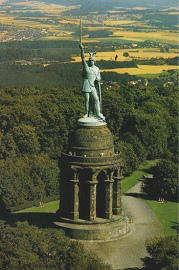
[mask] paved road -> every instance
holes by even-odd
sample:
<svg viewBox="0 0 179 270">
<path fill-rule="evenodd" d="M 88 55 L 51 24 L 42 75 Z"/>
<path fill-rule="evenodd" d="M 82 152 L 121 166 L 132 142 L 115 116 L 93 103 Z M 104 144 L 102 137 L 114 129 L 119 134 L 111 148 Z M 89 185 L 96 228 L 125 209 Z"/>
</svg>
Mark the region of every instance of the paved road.
<svg viewBox="0 0 179 270">
<path fill-rule="evenodd" d="M 121 269 L 136 267 L 141 267 L 142 263 L 141 259 L 148 255 L 145 246 L 145 241 L 155 236 L 159 237 L 164 236 L 163 228 L 159 220 L 155 214 L 144 200 L 140 198 L 141 191 L 140 190 L 140 182 L 129 190 L 125 196 L 123 196 L 123 209 L 127 216 L 131 217 L 132 215 L 133 223 L 129 225 L 130 227 L 130 233 L 122 238 L 116 240 L 103 242 L 91 241 L 81 241 L 84 245 L 86 250 L 93 252 L 103 259 L 103 261 L 112 265 L 114 270 Z M 139 193 L 139 197 L 133 197 L 135 196 Z"/>
</svg>

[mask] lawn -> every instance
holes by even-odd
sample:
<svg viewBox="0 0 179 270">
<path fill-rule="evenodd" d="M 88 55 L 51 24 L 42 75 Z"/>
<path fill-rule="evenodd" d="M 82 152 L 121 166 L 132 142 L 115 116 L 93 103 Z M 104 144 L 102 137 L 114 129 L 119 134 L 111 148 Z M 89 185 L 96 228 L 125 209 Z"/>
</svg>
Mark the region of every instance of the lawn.
<svg viewBox="0 0 179 270">
<path fill-rule="evenodd" d="M 146 200 L 146 201 L 158 217 L 162 224 L 164 229 L 165 235 L 165 236 L 176 235 L 176 231 L 178 226 L 178 204 L 179 203 L 175 202 L 159 203 L 155 201 L 151 200 Z"/>
<path fill-rule="evenodd" d="M 43 206 L 35 207 L 27 208 L 20 211 L 14 213 L 28 213 L 26 212 L 31 213 L 52 213 L 56 212 L 59 208 L 59 200 L 55 201 L 54 201 L 47 203 L 46 202 Z"/>
</svg>

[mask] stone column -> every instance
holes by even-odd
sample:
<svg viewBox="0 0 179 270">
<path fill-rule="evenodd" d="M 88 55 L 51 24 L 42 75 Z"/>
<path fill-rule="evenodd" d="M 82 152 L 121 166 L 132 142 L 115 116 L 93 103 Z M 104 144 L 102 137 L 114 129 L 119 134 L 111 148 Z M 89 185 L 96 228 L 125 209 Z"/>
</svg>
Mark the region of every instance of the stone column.
<svg viewBox="0 0 179 270">
<path fill-rule="evenodd" d="M 117 176 L 112 178 L 114 179 L 114 181 L 113 198 L 113 214 L 118 215 L 120 215 L 122 212 L 122 182 L 123 176 L 122 176 L 120 168 L 118 169 L 117 170 Z"/>
<path fill-rule="evenodd" d="M 89 212 L 89 220 L 91 221 L 96 219 L 96 186 L 98 182 L 96 181 L 88 181 L 88 182 L 90 186 L 90 202 L 89 209 L 90 207 Z"/>
<path fill-rule="evenodd" d="M 105 207 L 105 218 L 108 219 L 112 219 L 113 215 L 112 209 L 113 205 L 113 186 L 114 180 L 112 180 L 112 178 L 113 172 L 110 171 L 109 175 L 108 173 L 108 178 L 109 179 L 105 180 L 106 190 Z"/>
<path fill-rule="evenodd" d="M 71 219 L 75 220 L 79 219 L 79 180 L 70 180 L 72 190 L 72 194 L 71 209 L 70 215 Z"/>
<path fill-rule="evenodd" d="M 74 220 L 80 219 L 79 218 L 79 187 L 78 172 L 76 167 L 71 167 L 73 174 L 73 178 L 74 179 L 70 180 L 71 188 L 71 205 L 70 218 Z"/>
<path fill-rule="evenodd" d="M 122 212 L 122 194 L 121 190 L 122 188 L 122 184 L 121 182 L 123 178 L 121 177 L 114 177 L 114 188 L 113 197 L 114 195 L 113 200 L 113 213 L 116 215 L 120 215 Z"/>
</svg>

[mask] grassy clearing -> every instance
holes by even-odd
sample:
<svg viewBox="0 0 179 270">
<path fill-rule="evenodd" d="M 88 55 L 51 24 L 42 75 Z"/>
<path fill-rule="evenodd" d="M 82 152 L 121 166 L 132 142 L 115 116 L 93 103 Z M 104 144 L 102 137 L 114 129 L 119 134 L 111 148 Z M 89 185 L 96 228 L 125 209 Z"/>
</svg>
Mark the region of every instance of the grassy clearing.
<svg viewBox="0 0 179 270">
<path fill-rule="evenodd" d="M 124 177 L 126 178 L 122 181 L 122 192 L 123 194 L 128 190 L 131 188 L 141 180 L 142 176 L 149 172 L 152 167 L 156 165 L 159 160 L 157 158 L 156 160 L 152 160 L 148 161 L 144 164 L 139 166 L 139 167 L 133 174 L 128 177 Z"/>
<path fill-rule="evenodd" d="M 164 229 L 165 235 L 165 236 L 176 235 L 176 231 L 178 226 L 178 204 L 179 203 L 175 202 L 159 203 L 155 201 L 147 200 L 146 201 L 158 217 L 162 224 Z"/>
<path fill-rule="evenodd" d="M 57 211 L 59 207 L 59 200 L 51 202 L 48 203 L 45 203 L 44 206 L 35 207 L 27 208 L 17 212 L 15 213 L 53 213 Z"/>
</svg>

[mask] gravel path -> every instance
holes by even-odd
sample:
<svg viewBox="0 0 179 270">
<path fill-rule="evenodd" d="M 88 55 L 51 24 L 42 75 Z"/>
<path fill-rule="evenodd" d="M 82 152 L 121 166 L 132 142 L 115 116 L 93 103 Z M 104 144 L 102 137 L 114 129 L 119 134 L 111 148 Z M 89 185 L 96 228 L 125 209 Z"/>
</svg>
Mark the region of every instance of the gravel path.
<svg viewBox="0 0 179 270">
<path fill-rule="evenodd" d="M 140 182 L 129 190 L 123 198 L 123 209 L 125 213 L 128 217 L 132 217 L 133 223 L 129 224 L 130 228 L 130 233 L 123 237 L 112 241 L 101 242 L 93 241 L 81 241 L 84 245 L 86 250 L 93 252 L 103 259 L 103 261 L 112 265 L 114 270 L 121 269 L 137 267 L 141 267 L 142 263 L 141 259 L 148 255 L 145 246 L 145 241 L 155 236 L 159 237 L 164 236 L 163 228 L 158 218 L 148 205 L 144 200 L 140 198 L 141 191 L 140 186 Z"/>
</svg>

